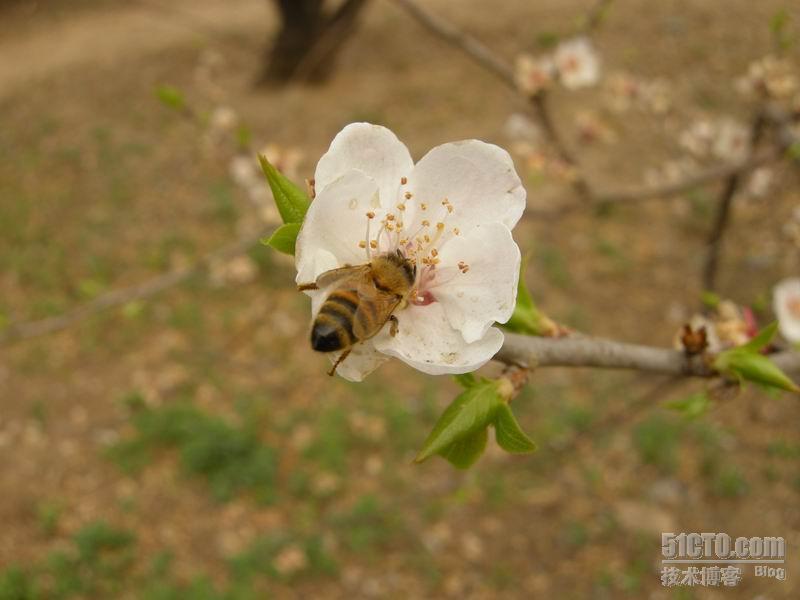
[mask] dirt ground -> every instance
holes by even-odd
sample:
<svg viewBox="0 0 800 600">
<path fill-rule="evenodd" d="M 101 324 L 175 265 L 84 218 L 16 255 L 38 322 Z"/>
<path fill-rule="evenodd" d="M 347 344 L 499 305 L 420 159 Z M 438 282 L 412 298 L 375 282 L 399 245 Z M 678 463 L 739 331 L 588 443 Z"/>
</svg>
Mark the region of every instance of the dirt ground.
<svg viewBox="0 0 800 600">
<path fill-rule="evenodd" d="M 293 264 L 261 246 L 237 262 L 216 265 L 212 277 L 196 277 L 150 299 L 102 312 L 57 333 L 0 345 L 0 598 L 760 598 L 800 598 L 800 406 L 798 398 L 751 389 L 715 395 L 709 413 L 689 422 L 664 404 L 705 389 L 706 383 L 583 369 L 541 369 L 513 404 L 519 419 L 541 448 L 534 456 L 510 457 L 493 446 L 471 471 L 457 471 L 441 459 L 413 466 L 414 454 L 457 388 L 448 378 L 427 377 L 393 361 L 359 385 L 325 377 L 327 361 L 306 347 L 309 306 L 293 289 Z M 391 127 L 418 158 L 435 144 L 470 137 L 513 146 L 503 124 L 526 104 L 489 75 L 428 33 L 389 1 L 372 2 L 329 83 L 261 90 L 252 86 L 276 19 L 265 0 L 138 0 L 0 4 L 0 326 L 58 315 L 105 292 L 184 266 L 259 225 L 259 213 L 229 173 L 237 136 L 215 136 L 208 117 L 220 106 L 233 107 L 243 124 L 237 139 L 302 150 L 297 178 L 310 177 L 317 160 L 341 126 L 360 119 Z M 771 19 L 783 9 L 800 33 L 800 8 L 780 1 L 617 0 L 594 37 L 606 76 L 618 72 L 666 80 L 672 109 L 662 113 L 609 110 L 606 86 L 554 95 L 556 121 L 592 181 L 605 190 L 641 184 L 647 171 L 684 155 L 677 134 L 699 118 L 726 116 L 747 120 L 754 105 L 736 91 L 734 81 L 772 48 Z M 527 279 L 536 300 L 554 318 L 582 331 L 623 340 L 669 346 L 679 325 L 699 307 L 701 266 L 717 188 L 712 185 L 678 198 L 649 201 L 603 211 L 576 211 L 555 219 L 524 217 L 514 236 L 532 257 Z M 739 193 L 720 271 L 720 295 L 753 307 L 761 323 L 770 322 L 769 290 L 778 279 L 798 272 L 798 241 L 785 233 L 800 202 L 798 168 L 780 163 L 767 196 Z M 785 537 L 788 579 L 755 578 L 749 565 L 736 588 L 661 587 L 661 531 Z M 572 28 L 593 3 L 575 0 L 485 2 L 436 0 L 424 4 L 474 34 L 510 61 L 521 50 L 536 51 Z M 570 187 L 514 154 L 533 210 L 571 201 Z M 612 134 L 589 144 L 581 134 L 581 116 L 589 110 Z M 180 91 L 195 118 L 168 108 L 156 95 L 166 87 Z M 800 43 L 793 44 L 786 58 L 800 69 Z"/>
</svg>

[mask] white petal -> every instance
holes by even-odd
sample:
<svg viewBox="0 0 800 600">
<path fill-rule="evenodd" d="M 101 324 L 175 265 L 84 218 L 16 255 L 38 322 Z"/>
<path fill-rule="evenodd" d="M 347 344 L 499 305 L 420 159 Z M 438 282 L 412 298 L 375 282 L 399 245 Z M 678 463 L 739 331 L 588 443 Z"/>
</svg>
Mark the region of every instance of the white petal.
<svg viewBox="0 0 800 600">
<path fill-rule="evenodd" d="M 518 221 L 525 207 L 526 193 L 516 172 L 510 154 L 497 146 L 476 140 L 467 140 L 442 145 L 434 148 L 425 155 L 415 167 L 409 179 L 409 188 L 413 195 L 412 206 L 416 209 L 423 202 L 427 207 L 427 211 L 415 210 L 416 221 L 428 220 L 432 223 L 445 222 L 449 232 L 454 226 L 464 233 L 481 223 L 500 222 L 511 230 Z M 446 198 L 454 209 L 450 215 L 442 203 Z M 413 231 L 418 223 L 409 223 L 408 229 Z"/>
<path fill-rule="evenodd" d="M 317 191 L 322 190 L 350 170 L 355 169 L 363 172 L 376 181 L 380 190 L 380 197 L 384 207 L 393 205 L 398 195 L 401 177 L 408 177 L 413 167 L 413 162 L 406 146 L 387 128 L 367 123 L 354 123 L 345 127 L 333 140 L 328 151 L 321 158 L 315 171 L 315 183 Z"/>
<path fill-rule="evenodd" d="M 441 303 L 437 302 L 426 306 L 411 305 L 407 308 L 396 313 L 399 323 L 399 329 L 395 337 L 390 337 L 387 327 L 373 339 L 375 348 L 381 352 L 398 358 L 413 367 L 423 372 L 434 375 L 463 373 L 475 370 L 490 360 L 502 346 L 504 336 L 497 328 L 492 328 L 487 331 L 485 337 L 470 344 L 466 343 L 460 333 L 449 325 Z"/>
<path fill-rule="evenodd" d="M 359 247 L 359 242 L 366 237 L 367 212 L 374 211 L 378 215 L 374 221 L 379 221 L 381 211 L 375 208 L 378 190 L 375 181 L 359 171 L 350 171 L 320 191 L 310 206 L 297 239 L 295 260 L 298 271 L 297 283 L 312 282 L 324 271 L 348 264 L 362 264 L 367 262 L 365 250 Z"/>
<path fill-rule="evenodd" d="M 434 296 L 442 305 L 450 325 L 461 332 L 466 342 L 473 342 L 483 337 L 493 322 L 505 323 L 511 316 L 515 305 L 520 264 L 520 250 L 505 225 L 496 222 L 476 227 L 469 235 L 451 238 L 439 251 L 440 265 L 455 266 L 462 262 L 468 267 L 465 273 L 456 268 L 448 270 L 441 283 L 434 280 L 431 290 Z"/>
<path fill-rule="evenodd" d="M 800 316 L 797 312 L 800 301 L 800 278 L 791 278 L 783 280 L 773 288 L 773 309 L 778 319 L 780 332 L 785 339 L 792 343 L 800 342 Z"/>
<path fill-rule="evenodd" d="M 355 382 L 360 382 L 368 375 L 389 359 L 386 355 L 379 353 L 375 348 L 370 339 L 368 341 L 354 345 L 348 357 L 337 367 L 336 373 L 345 379 Z M 330 358 L 333 363 L 338 358 L 339 353 L 332 353 Z"/>
</svg>

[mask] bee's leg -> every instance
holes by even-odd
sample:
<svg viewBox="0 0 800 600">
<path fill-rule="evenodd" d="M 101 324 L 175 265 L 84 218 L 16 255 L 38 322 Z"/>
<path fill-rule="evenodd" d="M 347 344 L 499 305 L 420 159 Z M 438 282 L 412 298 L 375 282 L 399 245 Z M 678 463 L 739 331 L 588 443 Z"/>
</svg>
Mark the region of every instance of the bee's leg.
<svg viewBox="0 0 800 600">
<path fill-rule="evenodd" d="M 315 290 L 319 289 L 317 283 L 315 282 L 310 282 L 312 283 L 298 284 L 297 286 L 297 290 L 300 291 Z"/>
<path fill-rule="evenodd" d="M 389 332 L 391 337 L 395 337 L 397 335 L 399 327 L 399 321 L 395 315 L 391 315 L 388 319 L 390 323 L 390 328 Z"/>
<path fill-rule="evenodd" d="M 328 373 L 329 376 L 333 376 L 339 364 L 344 361 L 351 352 L 351 348 L 346 348 L 338 358 Z"/>
</svg>

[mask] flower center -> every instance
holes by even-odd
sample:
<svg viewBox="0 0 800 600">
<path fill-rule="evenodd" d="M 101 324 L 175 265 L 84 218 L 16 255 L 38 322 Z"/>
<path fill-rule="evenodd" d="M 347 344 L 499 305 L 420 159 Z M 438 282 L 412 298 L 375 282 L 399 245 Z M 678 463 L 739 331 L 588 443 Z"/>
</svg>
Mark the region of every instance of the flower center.
<svg viewBox="0 0 800 600">
<path fill-rule="evenodd" d="M 786 304 L 789 312 L 794 318 L 800 319 L 800 296 L 795 296 L 788 299 Z"/>
<path fill-rule="evenodd" d="M 448 227 L 447 222 L 455 210 L 449 199 L 445 197 L 439 204 L 444 208 L 435 212 L 442 214 L 441 220 L 433 222 L 425 217 L 434 211 L 426 202 L 418 201 L 411 192 L 405 191 L 394 211 L 387 211 L 385 215 L 379 222 L 379 227 L 375 236 L 371 237 L 376 213 L 372 211 L 367 212 L 366 235 L 357 245 L 366 251 L 367 262 L 372 260 L 373 252 L 382 254 L 395 251 L 399 249 L 405 257 L 416 264 L 416 278 L 408 302 L 422 307 L 437 301 L 431 289 L 438 283 L 442 283 L 441 270 L 443 266 L 465 275 L 470 267 L 463 261 L 458 261 L 457 265 L 440 265 L 439 248 L 449 239 L 460 234 L 458 227 Z M 419 215 L 423 217 L 416 231 L 410 233 L 405 229 L 404 217 L 407 203 L 414 203 Z M 407 178 L 403 177 L 400 184 L 406 186 Z"/>
</svg>

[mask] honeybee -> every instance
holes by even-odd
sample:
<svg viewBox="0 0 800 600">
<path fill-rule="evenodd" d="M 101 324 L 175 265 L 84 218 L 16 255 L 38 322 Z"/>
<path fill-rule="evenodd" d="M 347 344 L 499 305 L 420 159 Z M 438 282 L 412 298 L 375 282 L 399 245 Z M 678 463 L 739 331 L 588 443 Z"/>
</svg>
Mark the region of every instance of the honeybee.
<svg viewBox="0 0 800 600">
<path fill-rule="evenodd" d="M 370 339 L 378 333 L 386 323 L 390 321 L 390 335 L 395 336 L 398 330 L 398 319 L 392 312 L 405 305 L 412 290 L 416 277 L 416 263 L 410 260 L 399 250 L 372 257 L 369 263 L 355 266 L 346 266 L 324 272 L 312 283 L 297 285 L 300 291 L 331 288 L 313 322 L 311 332 L 311 345 L 314 351 L 325 352 L 343 351 L 328 374 L 333 376 L 337 367 L 349 354 L 355 344 Z"/>
</svg>

